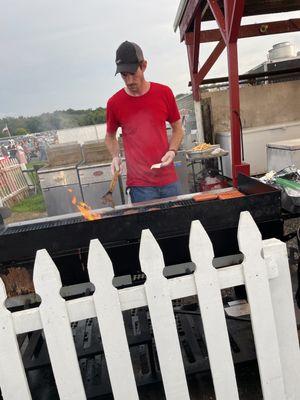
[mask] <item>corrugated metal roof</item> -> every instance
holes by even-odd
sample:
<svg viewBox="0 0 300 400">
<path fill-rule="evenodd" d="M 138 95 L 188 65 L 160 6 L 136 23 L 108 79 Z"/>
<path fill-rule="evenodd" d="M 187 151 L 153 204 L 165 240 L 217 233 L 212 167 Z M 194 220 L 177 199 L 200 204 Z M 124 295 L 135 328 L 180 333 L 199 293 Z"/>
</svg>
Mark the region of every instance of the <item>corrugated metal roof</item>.
<svg viewBox="0 0 300 400">
<path fill-rule="evenodd" d="M 260 15 L 300 10 L 300 0 L 245 0 L 245 7 L 243 16 Z M 189 0 L 181 0 L 178 8 L 174 23 L 174 31 L 176 31 L 180 23 Z M 204 15 L 202 20 L 205 21 L 213 20 L 214 18 L 209 7 Z M 222 10 L 223 8 L 223 1 L 217 0 Z M 201 0 L 204 7 L 206 3 L 206 0 Z"/>
</svg>

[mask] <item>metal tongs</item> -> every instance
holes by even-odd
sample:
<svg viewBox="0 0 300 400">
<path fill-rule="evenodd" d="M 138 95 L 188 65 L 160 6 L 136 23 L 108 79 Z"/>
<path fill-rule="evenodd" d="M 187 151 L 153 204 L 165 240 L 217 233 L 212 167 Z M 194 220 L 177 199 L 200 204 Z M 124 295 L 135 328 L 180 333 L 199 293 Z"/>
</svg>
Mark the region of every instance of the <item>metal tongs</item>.
<svg viewBox="0 0 300 400">
<path fill-rule="evenodd" d="M 117 183 L 120 172 L 121 171 L 116 170 L 110 183 L 109 189 L 102 197 L 103 203 L 110 206 L 114 208 L 115 206 L 113 199 L 113 192 Z"/>
</svg>

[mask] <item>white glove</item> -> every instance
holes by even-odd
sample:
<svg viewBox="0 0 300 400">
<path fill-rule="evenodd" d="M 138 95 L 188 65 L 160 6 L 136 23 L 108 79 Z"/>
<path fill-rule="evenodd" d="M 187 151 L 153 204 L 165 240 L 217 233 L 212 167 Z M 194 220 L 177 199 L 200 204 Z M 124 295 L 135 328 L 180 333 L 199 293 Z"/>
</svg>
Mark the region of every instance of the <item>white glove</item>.
<svg viewBox="0 0 300 400">
<path fill-rule="evenodd" d="M 175 152 L 172 150 L 168 150 L 165 155 L 161 158 L 161 163 L 162 161 L 161 167 L 165 167 L 171 164 L 173 161 L 175 157 Z"/>
<path fill-rule="evenodd" d="M 120 157 L 116 156 L 117 157 L 113 157 L 111 165 L 111 172 L 113 176 L 115 172 L 115 171 L 119 171 L 121 173 L 123 172 L 122 163 L 122 161 Z"/>
</svg>

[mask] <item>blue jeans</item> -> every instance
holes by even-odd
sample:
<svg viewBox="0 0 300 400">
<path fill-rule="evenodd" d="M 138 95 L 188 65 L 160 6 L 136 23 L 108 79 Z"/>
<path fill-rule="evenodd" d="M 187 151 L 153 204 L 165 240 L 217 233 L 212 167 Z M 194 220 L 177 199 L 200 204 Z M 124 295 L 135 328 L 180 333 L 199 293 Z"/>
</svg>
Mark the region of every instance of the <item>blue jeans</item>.
<svg viewBox="0 0 300 400">
<path fill-rule="evenodd" d="M 130 187 L 130 195 L 132 203 L 134 203 L 151 200 L 169 197 L 176 196 L 181 194 L 181 189 L 178 181 L 173 183 L 158 187 L 148 187 L 138 186 Z"/>
</svg>

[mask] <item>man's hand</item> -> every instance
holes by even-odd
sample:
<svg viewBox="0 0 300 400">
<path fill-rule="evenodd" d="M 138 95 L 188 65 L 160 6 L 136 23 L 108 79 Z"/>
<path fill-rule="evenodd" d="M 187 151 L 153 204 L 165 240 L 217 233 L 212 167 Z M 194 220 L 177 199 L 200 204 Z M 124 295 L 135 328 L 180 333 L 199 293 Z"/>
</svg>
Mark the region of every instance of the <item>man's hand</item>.
<svg viewBox="0 0 300 400">
<path fill-rule="evenodd" d="M 175 152 L 173 150 L 169 150 L 169 152 L 168 150 L 164 156 L 163 156 L 161 160 L 162 164 L 162 165 L 160 166 L 165 167 L 171 164 L 173 161 L 175 157 Z"/>
<path fill-rule="evenodd" d="M 113 176 L 115 172 L 115 171 L 119 171 L 121 173 L 123 172 L 122 163 L 122 161 L 120 157 L 116 156 L 117 157 L 113 157 L 111 165 L 111 172 Z"/>
</svg>

